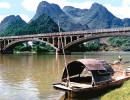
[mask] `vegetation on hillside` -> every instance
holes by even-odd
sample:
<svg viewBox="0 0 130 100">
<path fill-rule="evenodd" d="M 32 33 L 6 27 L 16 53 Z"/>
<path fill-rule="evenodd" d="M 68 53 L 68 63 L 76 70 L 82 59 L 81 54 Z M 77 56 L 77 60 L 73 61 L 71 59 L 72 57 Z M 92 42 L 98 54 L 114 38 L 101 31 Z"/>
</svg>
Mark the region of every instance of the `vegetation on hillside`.
<svg viewBox="0 0 130 100">
<path fill-rule="evenodd" d="M 120 49 L 118 50 L 125 51 L 130 51 L 130 37 L 126 37 L 120 36 L 121 37 L 117 36 L 119 37 L 112 37 L 108 39 L 108 44 L 114 47 L 118 47 Z"/>
<path fill-rule="evenodd" d="M 108 93 L 102 97 L 101 96 L 101 100 L 130 100 L 130 80 L 129 80 L 125 82 L 121 88 L 114 90 Z"/>
<path fill-rule="evenodd" d="M 0 34 L 2 34 L 6 28 L 12 24 L 12 23 L 16 21 L 20 21 L 25 24 L 26 22 L 22 20 L 22 19 L 19 15 L 15 16 L 14 15 L 10 15 L 6 17 L 1 21 L 0 26 Z"/>
<path fill-rule="evenodd" d="M 12 23 L 11 24 L 10 26 L 6 28 L 6 29 L 0 36 L 10 36 L 25 35 L 35 34 L 44 33 L 52 33 L 57 32 L 59 31 L 58 26 L 50 17 L 44 14 L 40 16 L 35 20 L 28 24 L 23 23 L 21 20 L 16 21 Z"/>
<path fill-rule="evenodd" d="M 98 51 L 102 48 L 100 48 L 101 42 L 100 44 L 100 39 L 95 39 L 97 40 L 91 40 L 93 41 L 86 42 L 82 44 L 80 44 L 76 46 L 72 47 L 74 48 L 68 48 L 73 52 L 79 52 L 92 51 Z"/>
<path fill-rule="evenodd" d="M 70 48 L 71 51 L 78 52 L 93 51 L 130 51 L 130 37 L 125 37 L 122 36 L 118 37 L 112 37 L 108 39 L 106 43 L 101 43 L 100 39 L 97 39 L 83 43 L 84 44 L 80 44 L 76 46 L 75 46 L 72 48 Z"/>
<path fill-rule="evenodd" d="M 24 30 L 22 28 L 27 24 L 25 22 L 21 20 L 18 20 L 13 22 L 9 25 L 10 26 L 6 28 L 2 34 L 0 34 L 0 36 L 11 36 L 20 35 L 21 34 L 21 30 Z"/>
</svg>

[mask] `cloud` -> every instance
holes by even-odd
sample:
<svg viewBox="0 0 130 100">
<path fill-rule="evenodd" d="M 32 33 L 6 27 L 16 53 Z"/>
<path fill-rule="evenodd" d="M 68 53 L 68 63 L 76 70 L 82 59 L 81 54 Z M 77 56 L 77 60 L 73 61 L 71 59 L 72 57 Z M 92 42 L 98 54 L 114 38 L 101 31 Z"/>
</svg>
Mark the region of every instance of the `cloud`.
<svg viewBox="0 0 130 100">
<path fill-rule="evenodd" d="M 0 15 L 0 24 L 1 22 L 1 21 L 8 15 Z"/>
<path fill-rule="evenodd" d="M 125 7 L 130 7 L 130 0 L 123 0 L 123 2 L 122 6 Z"/>
<path fill-rule="evenodd" d="M 9 9 L 11 6 L 9 3 L 5 2 L 0 2 L 0 8 L 4 8 Z"/>
<path fill-rule="evenodd" d="M 65 6 L 72 6 L 77 8 L 86 9 L 86 8 L 89 9 L 94 2 L 93 1 L 89 1 L 78 3 L 67 2 L 67 0 L 45 0 L 51 3 L 56 3 L 57 4 L 62 8 Z"/>
<path fill-rule="evenodd" d="M 20 14 L 20 16 L 24 21 L 28 22 L 32 19 L 27 16 L 29 15 L 22 14 Z"/>
<path fill-rule="evenodd" d="M 115 15 L 120 18 L 130 18 L 130 12 L 129 14 L 130 8 L 130 0 L 123 0 L 123 2 L 121 6 L 117 7 L 115 7 L 109 4 L 105 5 L 104 5 L 109 11 Z"/>
<path fill-rule="evenodd" d="M 29 11 L 34 11 L 32 12 L 36 11 L 38 4 L 43 0 L 24 0 L 22 3 L 22 5 L 25 9 Z"/>
<path fill-rule="evenodd" d="M 71 6 L 83 9 L 86 8 L 90 8 L 93 2 L 94 3 L 93 1 L 88 1 L 81 3 L 77 3 L 67 2 L 67 0 L 45 0 L 43 1 L 46 1 L 50 3 L 54 3 L 57 4 L 62 8 L 65 6 Z M 39 3 L 42 1 L 44 0 L 42 0 L 24 0 L 22 3 L 22 5 L 26 10 L 35 12 Z"/>
</svg>

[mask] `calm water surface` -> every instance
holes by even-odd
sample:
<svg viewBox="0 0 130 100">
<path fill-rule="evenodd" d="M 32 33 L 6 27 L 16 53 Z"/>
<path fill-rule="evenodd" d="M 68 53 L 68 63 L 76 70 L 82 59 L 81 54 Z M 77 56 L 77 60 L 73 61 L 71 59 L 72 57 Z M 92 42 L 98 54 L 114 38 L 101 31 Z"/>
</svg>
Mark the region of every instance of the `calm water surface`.
<svg viewBox="0 0 130 100">
<path fill-rule="evenodd" d="M 0 55 L 0 100 L 63 100 L 64 92 L 57 91 L 53 89 L 52 84 L 55 83 L 60 82 L 62 75 L 62 74 L 64 67 L 64 60 L 63 55 L 57 55 L 59 56 L 54 55 L 36 54 L 12 54 L 10 55 Z M 119 54 L 122 54 L 123 60 L 126 61 L 130 61 L 130 52 L 120 53 L 100 53 L 96 52 L 94 53 L 80 53 L 72 55 L 68 55 L 66 56 L 67 62 L 69 62 L 77 59 L 90 58 L 100 58 L 105 60 L 108 62 L 112 62 L 116 60 L 117 60 Z M 125 67 L 130 66 L 130 64 L 126 64 Z M 78 54 L 83 54 L 81 55 Z"/>
</svg>

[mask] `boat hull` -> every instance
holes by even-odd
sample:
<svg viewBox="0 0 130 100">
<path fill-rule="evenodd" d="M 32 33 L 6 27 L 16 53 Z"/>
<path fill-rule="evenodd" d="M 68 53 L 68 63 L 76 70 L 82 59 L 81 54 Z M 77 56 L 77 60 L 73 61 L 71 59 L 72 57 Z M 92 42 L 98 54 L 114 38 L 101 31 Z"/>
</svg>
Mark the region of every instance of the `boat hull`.
<svg viewBox="0 0 130 100">
<path fill-rule="evenodd" d="M 112 89 L 119 87 L 125 82 L 123 81 L 126 81 L 130 79 L 130 76 L 123 78 L 118 80 L 106 83 L 99 86 L 84 88 L 80 87 L 82 88 L 77 88 L 67 87 L 64 85 L 60 83 L 54 84 L 53 83 L 53 88 L 55 88 L 55 89 L 67 92 L 74 93 L 80 93 L 84 92 L 88 94 L 93 93 L 97 93 L 111 90 Z"/>
</svg>

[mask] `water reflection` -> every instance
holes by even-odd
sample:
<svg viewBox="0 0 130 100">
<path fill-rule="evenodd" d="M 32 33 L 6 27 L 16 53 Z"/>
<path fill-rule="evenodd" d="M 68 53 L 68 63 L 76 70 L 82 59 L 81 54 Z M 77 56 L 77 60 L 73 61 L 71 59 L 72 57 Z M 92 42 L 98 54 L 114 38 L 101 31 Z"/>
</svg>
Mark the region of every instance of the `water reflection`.
<svg viewBox="0 0 130 100">
<path fill-rule="evenodd" d="M 60 98 L 63 94 L 64 97 L 64 92 L 57 91 L 52 88 L 52 84 L 55 83 L 60 82 L 62 75 L 63 70 L 65 65 L 63 56 L 61 55 L 53 55 L 33 54 L 15 54 L 13 55 L 0 55 L 0 99 L 5 100 L 50 100 L 60 99 L 61 100 Z M 84 58 L 101 58 L 106 60 L 109 62 L 111 62 L 117 59 L 118 53 L 84 53 L 86 54 L 66 55 L 66 57 L 67 63 L 73 60 Z M 129 53 L 122 53 L 123 59 L 124 60 L 130 61 L 130 57 Z"/>
</svg>

